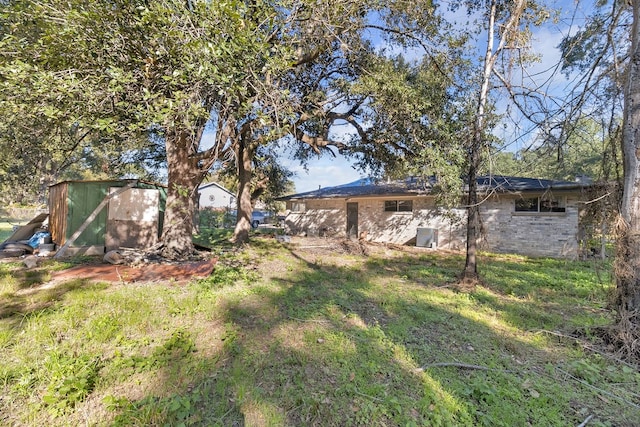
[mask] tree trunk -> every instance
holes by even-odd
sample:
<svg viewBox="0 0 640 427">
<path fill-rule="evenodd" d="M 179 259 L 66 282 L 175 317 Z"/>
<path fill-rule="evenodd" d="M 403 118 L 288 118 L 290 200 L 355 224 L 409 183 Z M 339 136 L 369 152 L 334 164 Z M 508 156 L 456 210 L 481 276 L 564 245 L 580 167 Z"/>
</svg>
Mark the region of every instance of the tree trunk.
<svg viewBox="0 0 640 427">
<path fill-rule="evenodd" d="M 197 190 L 191 193 L 193 208 L 193 230 L 197 235 L 200 231 L 200 211 L 199 194 Z M 197 184 L 198 187 L 201 184 Z"/>
<path fill-rule="evenodd" d="M 476 257 L 477 251 L 477 242 L 479 234 L 479 209 L 477 193 L 477 176 L 481 159 L 481 151 L 484 145 L 485 122 L 484 117 L 489 90 L 490 80 L 496 57 L 493 52 L 494 40 L 494 30 L 497 6 L 496 0 L 491 0 L 487 36 L 487 46 L 484 61 L 482 80 L 480 88 L 471 144 L 469 150 L 468 188 L 467 209 L 467 226 L 466 257 L 463 275 L 464 280 L 472 283 L 478 280 L 477 261 Z"/>
<path fill-rule="evenodd" d="M 172 259 L 182 259 L 194 252 L 194 246 L 192 241 L 193 223 L 193 215 L 195 208 L 193 194 L 205 175 L 196 164 L 192 164 L 189 148 L 191 142 L 186 132 L 177 132 L 166 135 L 166 144 L 168 175 L 168 188 L 162 235 L 161 240 L 163 244 L 163 256 Z"/>
<path fill-rule="evenodd" d="M 477 244 L 479 224 L 479 210 L 477 192 L 477 174 L 480 158 L 480 150 L 478 142 L 474 141 L 469 160 L 470 162 L 468 177 L 467 218 L 467 233 L 465 266 L 463 272 L 463 280 L 470 282 L 474 282 L 478 280 L 477 261 L 476 257 L 477 251 Z"/>
<path fill-rule="evenodd" d="M 633 22 L 631 33 L 632 44 L 624 98 L 623 146 L 624 166 L 623 192 L 620 215 L 622 224 L 618 239 L 615 271 L 617 288 L 616 305 L 621 341 L 628 353 L 637 357 L 640 353 L 640 30 L 640 0 L 632 0 Z"/>
<path fill-rule="evenodd" d="M 253 206 L 252 207 L 251 190 L 252 168 L 253 150 L 244 141 L 240 141 L 236 152 L 238 181 L 237 210 L 237 221 L 231 241 L 236 244 L 242 244 L 249 241 L 249 234 L 251 227 L 251 221 Z"/>
</svg>

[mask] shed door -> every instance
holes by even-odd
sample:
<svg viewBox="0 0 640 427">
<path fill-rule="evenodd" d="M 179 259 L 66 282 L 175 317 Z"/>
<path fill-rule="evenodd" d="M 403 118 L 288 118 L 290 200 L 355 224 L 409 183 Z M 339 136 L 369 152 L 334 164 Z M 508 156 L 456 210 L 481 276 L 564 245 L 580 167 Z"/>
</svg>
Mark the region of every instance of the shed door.
<svg viewBox="0 0 640 427">
<path fill-rule="evenodd" d="M 107 230 L 105 242 L 107 251 L 121 247 L 134 248 L 146 248 L 156 244 L 158 239 L 159 205 L 159 191 L 155 189 L 149 189 L 131 188 L 113 197 L 109 202 L 107 221 Z M 111 187 L 110 194 L 119 189 Z"/>
<path fill-rule="evenodd" d="M 349 202 L 347 205 L 347 236 L 351 238 L 358 238 L 358 203 L 353 202 Z"/>
</svg>

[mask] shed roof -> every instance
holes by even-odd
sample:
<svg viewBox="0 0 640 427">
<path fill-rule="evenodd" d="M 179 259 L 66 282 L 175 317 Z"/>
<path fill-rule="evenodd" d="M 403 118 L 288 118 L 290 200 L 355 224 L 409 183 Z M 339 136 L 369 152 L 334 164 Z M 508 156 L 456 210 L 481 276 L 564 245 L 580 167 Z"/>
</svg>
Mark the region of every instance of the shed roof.
<svg viewBox="0 0 640 427">
<path fill-rule="evenodd" d="M 138 182 L 136 183 L 162 188 L 168 188 L 167 185 L 155 182 L 138 179 L 130 178 L 124 179 L 113 179 L 91 180 L 67 180 L 58 182 L 51 185 L 48 187 L 53 187 L 62 185 L 75 184 L 82 184 L 101 183 L 114 184 L 112 183 L 122 184 L 126 184 L 130 182 Z"/>
<path fill-rule="evenodd" d="M 376 182 L 370 178 L 365 178 L 346 184 L 285 196 L 278 199 L 283 201 L 290 200 L 338 198 L 396 196 L 410 196 L 429 195 L 436 181 L 434 177 L 427 178 L 409 177 L 404 179 L 381 182 Z M 538 192 L 550 190 L 567 191 L 576 191 L 584 188 L 585 184 L 577 182 L 495 175 L 477 177 L 478 189 L 479 193 L 488 193 L 492 191 L 503 193 Z"/>
</svg>

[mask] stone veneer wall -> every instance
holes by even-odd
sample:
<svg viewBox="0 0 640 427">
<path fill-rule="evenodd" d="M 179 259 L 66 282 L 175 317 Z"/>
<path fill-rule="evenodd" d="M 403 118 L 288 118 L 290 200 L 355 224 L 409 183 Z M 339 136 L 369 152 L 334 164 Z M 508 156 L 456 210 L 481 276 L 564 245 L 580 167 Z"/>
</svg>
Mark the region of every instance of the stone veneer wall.
<svg viewBox="0 0 640 427">
<path fill-rule="evenodd" d="M 482 224 L 483 240 L 480 244 L 482 248 L 492 252 L 509 253 L 516 253 L 525 255 L 538 256 L 578 258 L 578 227 L 579 219 L 578 196 L 568 195 L 566 202 L 566 213 L 537 213 L 515 212 L 515 197 L 493 197 L 481 205 L 480 212 Z"/>
</svg>

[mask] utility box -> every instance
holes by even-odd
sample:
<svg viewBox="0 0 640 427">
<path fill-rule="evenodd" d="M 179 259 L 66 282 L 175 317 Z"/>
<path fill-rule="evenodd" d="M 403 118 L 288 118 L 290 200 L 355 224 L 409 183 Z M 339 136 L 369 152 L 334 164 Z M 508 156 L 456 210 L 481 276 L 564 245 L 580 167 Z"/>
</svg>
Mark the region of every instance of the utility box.
<svg viewBox="0 0 640 427">
<path fill-rule="evenodd" d="M 438 230 L 434 228 L 418 228 L 416 238 L 416 246 L 429 248 L 436 249 L 438 241 Z"/>
</svg>

